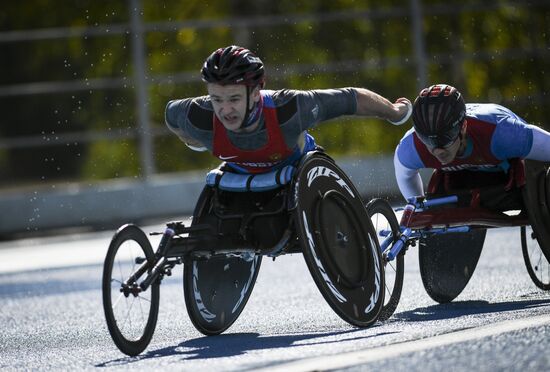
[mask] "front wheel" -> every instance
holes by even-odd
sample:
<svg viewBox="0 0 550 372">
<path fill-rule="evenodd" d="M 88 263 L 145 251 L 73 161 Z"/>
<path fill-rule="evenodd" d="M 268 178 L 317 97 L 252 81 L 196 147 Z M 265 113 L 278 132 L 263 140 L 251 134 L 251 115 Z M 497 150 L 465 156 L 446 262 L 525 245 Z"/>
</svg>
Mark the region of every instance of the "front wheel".
<svg viewBox="0 0 550 372">
<path fill-rule="evenodd" d="M 154 254 L 149 241 L 144 232 L 135 225 L 125 225 L 118 230 L 113 237 L 106 256 L 104 266 L 102 287 L 103 297 L 103 305 L 108 329 L 116 346 L 124 353 L 131 356 L 139 355 L 148 345 L 153 335 L 157 320 L 159 307 L 159 282 L 151 284 L 145 291 L 140 291 L 138 278 L 130 284 L 131 290 L 123 291 L 123 285 L 136 270 L 145 262 L 154 262 Z M 145 272 L 141 279 L 145 277 Z"/>
<path fill-rule="evenodd" d="M 550 265 L 539 245 L 537 239 L 531 226 L 521 226 L 521 241 L 523 257 L 527 271 L 534 284 L 539 288 L 545 290 L 550 290 Z"/>
<path fill-rule="evenodd" d="M 379 316 L 379 321 L 387 320 L 394 312 L 398 305 L 402 291 L 404 276 L 404 248 L 393 261 L 384 260 L 385 270 L 385 300 Z M 399 238 L 399 225 L 394 212 L 388 202 L 382 199 L 373 199 L 366 206 L 367 212 L 371 219 L 380 245 L 386 238 L 382 232 L 391 232 L 393 239 L 393 243 Z"/>
</svg>

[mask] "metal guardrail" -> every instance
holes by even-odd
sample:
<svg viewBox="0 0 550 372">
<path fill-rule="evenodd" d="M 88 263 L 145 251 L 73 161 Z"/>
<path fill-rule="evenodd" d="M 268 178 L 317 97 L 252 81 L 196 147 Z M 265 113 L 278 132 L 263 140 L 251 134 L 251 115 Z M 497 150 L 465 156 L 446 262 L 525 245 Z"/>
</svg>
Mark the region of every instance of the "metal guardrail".
<svg viewBox="0 0 550 372">
<path fill-rule="evenodd" d="M 58 186 L 54 192 L 50 189 L 25 192 L 16 191 L 0 194 L 0 236 L 8 237 L 26 233 L 43 232 L 53 229 L 72 227 L 83 227 L 99 229 L 111 229 L 124 223 L 165 218 L 175 218 L 179 219 L 192 214 L 196 202 L 205 182 L 206 171 L 164 175 L 155 175 L 147 181 L 113 180 L 86 186 L 75 184 L 62 187 Z M 381 156 L 370 158 L 344 158 L 336 161 L 352 180 L 360 193 L 368 200 L 375 197 L 400 198 L 394 175 L 393 156 Z M 429 173 L 424 173 L 425 179 Z"/>
</svg>

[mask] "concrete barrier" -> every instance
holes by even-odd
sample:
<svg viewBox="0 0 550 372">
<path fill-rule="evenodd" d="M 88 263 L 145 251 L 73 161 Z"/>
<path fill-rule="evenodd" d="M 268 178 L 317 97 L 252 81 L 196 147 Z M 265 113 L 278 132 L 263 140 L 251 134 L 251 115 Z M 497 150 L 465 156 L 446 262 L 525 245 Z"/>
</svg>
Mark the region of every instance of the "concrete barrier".
<svg viewBox="0 0 550 372">
<path fill-rule="evenodd" d="M 56 189 L 40 189 L 24 192 L 13 191 L 0 193 L 0 235 L 7 236 L 28 232 L 43 232 L 47 230 L 70 227 L 90 227 L 96 229 L 111 229 L 115 226 L 128 222 L 138 223 L 145 220 L 176 217 L 180 218 L 191 215 L 198 197 L 204 185 L 206 171 L 163 175 L 156 175 L 146 182 L 137 180 L 114 180 L 88 185 L 56 185 Z M 341 158 L 336 161 L 350 177 L 366 200 L 376 197 L 399 198 L 399 193 L 395 178 L 392 157 L 387 155 L 378 157 L 364 158 Z"/>
</svg>

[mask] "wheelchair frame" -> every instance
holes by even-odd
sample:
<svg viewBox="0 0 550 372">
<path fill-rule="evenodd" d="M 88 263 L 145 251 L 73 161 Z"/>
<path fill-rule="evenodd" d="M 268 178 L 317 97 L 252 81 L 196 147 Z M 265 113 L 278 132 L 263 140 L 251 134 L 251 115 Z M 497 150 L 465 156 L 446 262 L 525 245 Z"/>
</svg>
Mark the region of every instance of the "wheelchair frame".
<svg viewBox="0 0 550 372">
<path fill-rule="evenodd" d="M 351 324 L 365 328 L 376 321 L 384 301 L 384 274 L 381 254 L 372 225 L 360 196 L 351 182 L 330 157 L 316 150 L 303 157 L 290 183 L 277 189 L 268 191 L 280 198 L 280 204 L 263 211 L 264 205 L 258 205 L 258 211 L 239 213 L 225 208 L 220 201 L 221 197 L 233 193 L 206 185 L 197 203 L 191 226 L 185 226 L 182 221 L 168 222 L 165 230 L 150 235 L 162 235 L 157 250 L 153 251 L 145 234 L 136 225 L 124 225 L 114 235 L 105 260 L 103 279 L 103 304 L 109 330 L 114 342 L 123 353 L 137 356 L 147 347 L 153 335 L 158 313 L 159 286 L 165 276 L 170 276 L 175 265 L 184 264 L 184 293 L 188 312 L 195 327 L 207 336 L 221 333 L 235 321 L 246 304 L 255 282 L 262 256 L 275 257 L 289 253 L 303 253 L 314 281 L 329 304 L 340 317 Z M 145 328 L 131 339 L 125 336 L 116 318 L 115 307 L 121 299 L 140 299 L 146 292 L 152 296 L 148 300 L 150 308 Z M 286 214 L 288 226 L 281 227 L 280 237 L 274 245 L 263 248 L 251 231 L 252 225 L 257 218 L 273 218 Z M 235 278 L 223 277 L 228 266 L 237 266 L 233 302 L 220 311 L 219 321 L 214 310 L 208 309 L 208 299 L 204 295 L 212 289 L 215 297 L 219 284 L 224 290 L 217 294 L 223 296 L 231 289 L 225 284 Z M 120 279 L 113 279 L 113 267 L 119 247 L 129 241 L 137 244 L 143 253 L 132 260 L 130 274 Z M 344 226 L 326 228 L 320 225 L 334 213 L 340 213 L 340 219 L 348 221 Z M 225 236 L 222 232 L 225 221 L 232 221 L 239 226 Z M 212 280 L 211 276 L 219 274 L 223 279 Z M 112 297 L 117 290 L 121 292 L 114 302 Z M 201 280 L 205 281 L 206 289 L 201 289 Z M 339 249 L 345 246 L 353 249 Z"/>
<path fill-rule="evenodd" d="M 418 240 L 451 234 L 459 236 L 481 232 L 486 229 L 505 227 L 520 227 L 522 250 L 526 268 L 534 284 L 541 289 L 550 291 L 550 268 L 547 236 L 550 232 L 547 216 L 550 211 L 550 168 L 544 163 L 529 161 L 524 169 L 520 168 L 524 173 L 519 177 L 530 176 L 522 179 L 524 184 L 516 187 L 516 191 L 522 191 L 523 206 L 519 214 L 512 214 L 491 210 L 478 206 L 459 207 L 457 204 L 463 195 L 453 194 L 434 198 L 416 197 L 409 198 L 404 208 L 400 209 L 403 213 L 396 229 L 383 229 L 376 231 L 383 239 L 380 245 L 385 262 L 390 262 L 405 254 L 409 246 L 415 246 Z M 483 244 L 484 234 L 474 244 L 481 244 L 478 250 L 474 249 L 466 271 L 470 271 L 454 293 L 439 293 L 433 290 L 423 276 L 424 286 L 430 296 L 438 302 L 449 302 L 457 296 L 466 285 L 474 270 Z M 402 285 L 403 274 L 397 276 L 399 292 L 396 296 L 398 301 Z M 529 252 L 528 242 L 530 238 L 536 245 L 533 252 Z M 395 215 L 386 213 L 385 218 L 389 221 L 395 219 Z M 434 273 L 439 280 L 444 279 L 444 273 Z M 532 262 L 531 253 L 536 253 L 537 262 Z M 530 225 L 534 229 L 532 234 L 525 233 Z M 469 254 L 468 251 L 461 250 L 454 253 Z M 546 272 L 541 271 L 541 265 L 545 266 Z M 449 260 L 455 259 L 459 256 L 452 256 Z M 429 266 L 424 272 L 432 270 Z M 421 261 L 421 274 L 423 274 Z"/>
</svg>

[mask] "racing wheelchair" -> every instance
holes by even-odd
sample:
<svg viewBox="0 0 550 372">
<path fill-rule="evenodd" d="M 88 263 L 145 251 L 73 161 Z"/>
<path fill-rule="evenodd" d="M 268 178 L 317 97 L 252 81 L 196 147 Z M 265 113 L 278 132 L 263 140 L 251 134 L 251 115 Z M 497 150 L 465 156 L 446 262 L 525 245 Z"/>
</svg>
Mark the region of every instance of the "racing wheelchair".
<svg viewBox="0 0 550 372">
<path fill-rule="evenodd" d="M 206 335 L 217 335 L 229 328 L 240 315 L 254 287 L 263 256 L 274 257 L 290 253 L 302 253 L 315 283 L 329 305 L 346 322 L 359 327 L 368 327 L 376 321 L 384 307 L 384 267 L 378 239 L 362 199 L 350 180 L 328 155 L 321 151 L 313 151 L 306 154 L 296 167 L 288 166 L 273 172 L 255 175 L 233 173 L 226 164 L 208 173 L 206 184 L 197 202 L 190 227 L 179 221 L 167 223 L 157 248 L 154 252 L 146 234 L 134 224 L 124 225 L 114 234 L 105 259 L 102 284 L 103 304 L 108 329 L 117 347 L 127 355 L 138 355 L 148 346 L 155 329 L 159 308 L 160 284 L 176 265 L 184 264 L 183 287 L 187 312 L 196 329 Z"/>
<path fill-rule="evenodd" d="M 420 273 L 423 285 L 429 296 L 438 303 L 448 303 L 455 299 L 464 289 L 472 276 L 482 251 L 487 229 L 502 227 L 520 227 L 522 253 L 527 271 L 534 284 L 542 290 L 550 290 L 550 164 L 529 160 L 513 159 L 507 176 L 500 178 L 493 174 L 487 174 L 479 188 L 459 188 L 450 192 L 445 173 L 435 171 L 430 180 L 426 197 L 414 197 L 409 199 L 398 222 L 395 213 L 386 201 L 374 198 L 366 207 L 372 218 L 386 265 L 386 286 L 389 290 L 385 316 L 389 317 L 398 305 L 403 284 L 404 256 L 408 247 L 418 245 Z"/>
</svg>

